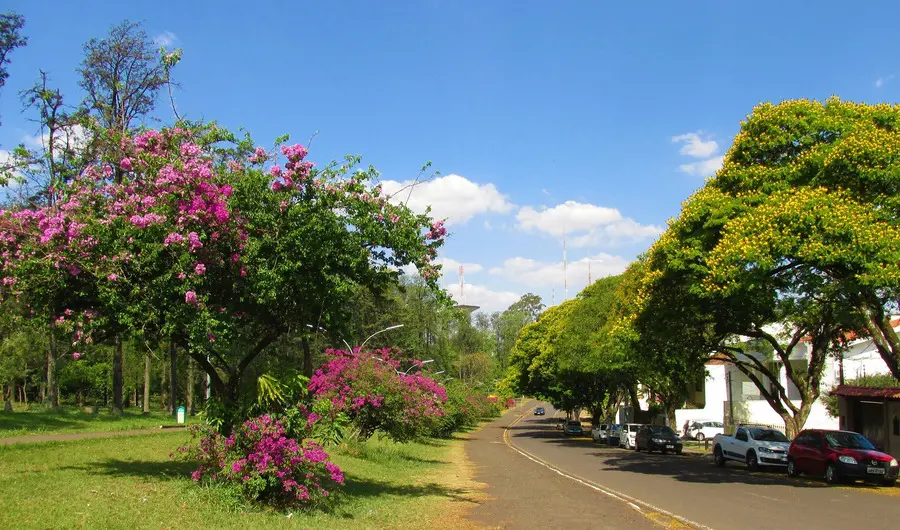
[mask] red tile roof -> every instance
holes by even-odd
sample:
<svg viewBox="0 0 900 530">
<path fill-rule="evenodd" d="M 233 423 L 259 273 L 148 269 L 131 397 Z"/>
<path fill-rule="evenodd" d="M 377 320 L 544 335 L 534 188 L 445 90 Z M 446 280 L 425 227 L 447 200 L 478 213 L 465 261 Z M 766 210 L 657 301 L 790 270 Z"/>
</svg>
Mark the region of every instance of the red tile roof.
<svg viewBox="0 0 900 530">
<path fill-rule="evenodd" d="M 890 387 L 865 387 L 844 385 L 840 385 L 831 391 L 831 394 L 848 397 L 861 397 L 876 398 L 895 399 L 900 400 L 900 388 Z"/>
<path fill-rule="evenodd" d="M 727 357 L 722 354 L 717 353 L 710 357 L 710 359 L 704 364 L 709 365 L 720 365 L 731 364 L 731 361 Z"/>
</svg>

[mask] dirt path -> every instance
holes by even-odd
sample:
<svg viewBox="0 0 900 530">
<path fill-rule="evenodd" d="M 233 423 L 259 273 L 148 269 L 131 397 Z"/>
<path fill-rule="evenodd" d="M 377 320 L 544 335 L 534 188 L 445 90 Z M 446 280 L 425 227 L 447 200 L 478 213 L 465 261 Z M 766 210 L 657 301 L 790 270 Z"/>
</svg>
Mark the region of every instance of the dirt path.
<svg viewBox="0 0 900 530">
<path fill-rule="evenodd" d="M 91 432 L 37 435 L 28 435 L 4 438 L 0 438 L 0 445 L 9 445 L 25 443 L 33 443 L 57 441 L 67 441 L 84 439 L 147 434 L 153 434 L 183 430 L 187 427 L 181 426 L 176 427 L 156 428 L 101 432 Z"/>
<path fill-rule="evenodd" d="M 473 522 L 491 528 L 527 529 L 536 528 L 609 528 L 626 528 L 630 530 L 646 530 L 660 528 L 623 503 L 562 476 L 547 468 L 529 460 L 506 445 L 503 431 L 524 413 L 530 414 L 533 403 L 525 403 L 520 407 L 471 434 L 466 446 L 467 457 L 476 467 L 475 480 L 487 484 L 485 492 L 490 498 L 473 509 L 469 517 Z"/>
</svg>

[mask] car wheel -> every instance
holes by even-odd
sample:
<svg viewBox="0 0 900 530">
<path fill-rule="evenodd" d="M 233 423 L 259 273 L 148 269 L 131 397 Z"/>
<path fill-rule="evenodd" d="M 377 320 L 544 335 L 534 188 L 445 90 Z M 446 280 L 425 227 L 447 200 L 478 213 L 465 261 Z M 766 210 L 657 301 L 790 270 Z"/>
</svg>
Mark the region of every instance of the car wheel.
<svg viewBox="0 0 900 530">
<path fill-rule="evenodd" d="M 827 484 L 835 484 L 839 482 L 839 476 L 838 472 L 836 468 L 833 464 L 828 464 L 828 465 L 825 471 L 824 478 Z"/>
<path fill-rule="evenodd" d="M 714 452 L 714 460 L 717 467 L 725 467 L 726 463 L 726 460 L 722 452 L 721 447 L 716 446 Z"/>
<path fill-rule="evenodd" d="M 698 432 L 695 436 L 695 440 L 701 442 L 705 440 L 705 436 L 702 432 Z"/>
<path fill-rule="evenodd" d="M 676 455 L 682 455 L 683 451 L 684 450 L 679 449 L 675 451 Z"/>
<path fill-rule="evenodd" d="M 881 482 L 882 486 L 892 487 L 896 485 L 896 479 L 886 479 Z"/>
<path fill-rule="evenodd" d="M 634 446 L 634 450 L 637 452 L 640 452 L 641 450 L 641 448 L 638 442 L 636 442 Z"/>
<path fill-rule="evenodd" d="M 789 459 L 787 463 L 787 474 L 791 477 L 798 477 L 801 473 L 796 469 L 794 460 L 793 459 Z"/>
<path fill-rule="evenodd" d="M 753 451 L 748 451 L 746 458 L 746 462 L 747 466 L 751 471 L 755 471 L 759 470 L 759 464 L 756 453 Z"/>
</svg>

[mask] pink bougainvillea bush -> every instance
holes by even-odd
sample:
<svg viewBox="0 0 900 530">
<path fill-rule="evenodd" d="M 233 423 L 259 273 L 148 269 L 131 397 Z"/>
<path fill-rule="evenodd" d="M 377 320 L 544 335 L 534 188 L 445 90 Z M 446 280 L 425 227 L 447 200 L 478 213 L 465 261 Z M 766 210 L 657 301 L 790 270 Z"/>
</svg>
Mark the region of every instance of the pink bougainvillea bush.
<svg viewBox="0 0 900 530">
<path fill-rule="evenodd" d="M 194 443 L 179 448 L 179 452 L 183 457 L 200 465 L 191 475 L 195 482 L 227 484 L 237 487 L 245 498 L 280 506 L 317 506 L 327 501 L 344 482 L 344 475 L 340 468 L 332 462 L 321 446 L 312 441 L 302 441 L 288 437 L 282 422 L 267 414 L 248 420 L 237 426 L 228 437 L 206 427 L 195 427 L 192 431 Z"/>
<path fill-rule="evenodd" d="M 325 352 L 329 359 L 313 376 L 308 388 L 316 399 L 330 401 L 332 412 L 346 414 L 358 429 L 362 438 L 369 438 L 377 429 L 396 441 L 407 441 L 430 434 L 445 413 L 444 408 L 447 398 L 444 387 L 426 375 L 418 373 L 407 374 L 399 371 L 401 362 L 393 357 L 394 353 L 390 348 L 371 351 L 347 351 L 330 349 Z"/>
</svg>

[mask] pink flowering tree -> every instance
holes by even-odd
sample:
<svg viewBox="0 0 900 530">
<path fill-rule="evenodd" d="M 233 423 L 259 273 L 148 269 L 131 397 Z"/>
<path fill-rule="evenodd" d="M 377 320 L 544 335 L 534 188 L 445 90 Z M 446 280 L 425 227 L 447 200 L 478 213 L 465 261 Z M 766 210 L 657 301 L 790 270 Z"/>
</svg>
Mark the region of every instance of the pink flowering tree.
<svg viewBox="0 0 900 530">
<path fill-rule="evenodd" d="M 426 375 L 419 373 L 407 374 L 399 371 L 400 362 L 393 357 L 391 348 L 372 351 L 356 351 L 330 350 L 326 352 L 330 358 L 314 375 L 309 384 L 309 389 L 316 399 L 327 401 L 333 414 L 345 413 L 358 429 L 362 439 L 370 437 L 377 429 L 396 441 L 408 441 L 431 433 L 445 413 L 444 408 L 447 398 L 444 387 Z"/>
<path fill-rule="evenodd" d="M 357 158 L 319 170 L 306 160 L 307 150 L 301 145 L 283 145 L 269 152 L 212 125 L 149 130 L 131 138 L 100 130 L 93 133 L 108 146 L 78 177 L 57 185 L 58 200 L 46 207 L 0 212 L 0 240 L 4 257 L 0 287 L 5 297 L 27 297 L 22 304 L 55 320 L 63 307 L 89 319 L 81 334 L 71 336 L 73 348 L 90 339 L 92 329 L 139 332 L 179 342 L 211 378 L 215 396 L 226 403 L 236 403 L 247 368 L 274 342 L 285 335 L 304 335 L 321 326 L 340 330 L 359 287 L 377 291 L 395 282 L 400 268 L 413 263 L 433 286 L 439 269 L 431 263 L 447 232 L 442 223 L 417 214 L 383 194 L 373 169 L 356 169 Z M 47 294 L 31 293 L 32 286 L 49 285 Z M 307 374 L 313 371 L 308 347 L 305 352 Z"/>
</svg>

